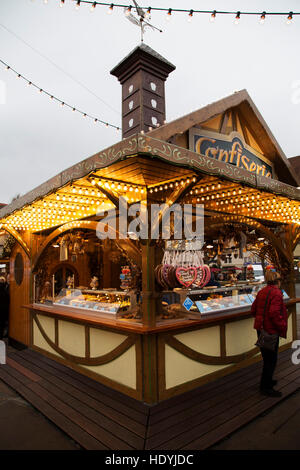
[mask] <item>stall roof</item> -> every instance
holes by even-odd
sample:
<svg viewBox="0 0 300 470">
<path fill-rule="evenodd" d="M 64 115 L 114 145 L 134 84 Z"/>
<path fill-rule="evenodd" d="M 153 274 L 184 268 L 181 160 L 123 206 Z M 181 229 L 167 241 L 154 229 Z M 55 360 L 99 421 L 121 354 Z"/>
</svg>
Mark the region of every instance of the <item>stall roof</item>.
<svg viewBox="0 0 300 470">
<path fill-rule="evenodd" d="M 256 138 L 264 154 L 271 162 L 274 165 L 276 172 L 280 177 L 281 181 L 294 186 L 300 186 L 300 172 L 297 173 L 284 153 L 271 131 L 264 119 L 246 90 L 245 89 L 210 104 L 151 131 L 147 135 L 160 140 L 168 141 L 177 134 L 182 134 L 186 132 L 194 126 L 198 126 L 217 116 L 222 114 L 231 109 L 236 109 L 247 127 Z"/>
<path fill-rule="evenodd" d="M 289 158 L 289 161 L 296 174 L 299 176 L 300 174 L 300 156 L 297 156 Z"/>
<path fill-rule="evenodd" d="M 113 206 L 111 198 L 107 197 L 107 190 L 116 198 L 120 195 L 125 196 L 129 202 L 140 200 L 145 189 L 169 190 L 176 180 L 186 184 L 192 177 L 201 175 L 200 191 L 202 182 L 204 195 L 208 190 L 217 191 L 220 184 L 220 200 L 225 199 L 217 210 L 232 212 L 231 198 L 228 199 L 228 192 L 222 196 L 223 190 L 238 192 L 237 198 L 247 197 L 251 194 L 251 212 L 246 205 L 242 211 L 243 200 L 239 212 L 244 215 L 280 222 L 300 223 L 300 190 L 277 180 L 258 175 L 224 162 L 219 161 L 143 134 L 136 134 L 107 149 L 90 157 L 62 172 L 42 185 L 14 201 L 0 210 L 0 223 L 18 229 L 43 230 L 69 222 L 97 214 L 101 210 L 107 210 Z M 213 210 L 215 202 L 206 200 L 205 205 Z M 258 209 L 262 197 L 267 205 Z M 274 205 L 274 213 L 270 208 Z M 193 190 L 192 186 L 188 189 Z"/>
</svg>

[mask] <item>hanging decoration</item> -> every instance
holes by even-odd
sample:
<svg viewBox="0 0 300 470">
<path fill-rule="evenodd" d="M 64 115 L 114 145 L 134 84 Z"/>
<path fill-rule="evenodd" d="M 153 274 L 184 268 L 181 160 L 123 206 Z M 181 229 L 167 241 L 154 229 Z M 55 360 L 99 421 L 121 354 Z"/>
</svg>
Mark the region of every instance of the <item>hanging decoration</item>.
<svg viewBox="0 0 300 470">
<path fill-rule="evenodd" d="M 157 282 L 165 289 L 172 289 L 181 286 L 188 288 L 202 288 L 209 282 L 211 275 L 210 268 L 203 262 L 203 254 L 201 250 L 189 249 L 181 249 L 188 246 L 188 242 L 182 240 L 182 246 L 178 246 L 178 249 L 169 249 L 165 250 L 162 263 L 156 267 L 155 274 Z"/>
</svg>

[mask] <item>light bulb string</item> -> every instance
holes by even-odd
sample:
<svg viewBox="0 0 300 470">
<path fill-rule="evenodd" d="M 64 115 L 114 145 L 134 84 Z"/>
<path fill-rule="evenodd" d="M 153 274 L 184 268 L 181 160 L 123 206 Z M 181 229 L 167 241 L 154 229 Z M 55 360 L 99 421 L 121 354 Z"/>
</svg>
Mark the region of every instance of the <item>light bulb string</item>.
<svg viewBox="0 0 300 470">
<path fill-rule="evenodd" d="M 0 63 L 4 65 L 8 71 L 11 71 L 18 76 L 17 77 L 22 79 L 29 85 L 39 90 L 41 94 L 44 94 L 50 97 L 54 101 L 58 102 L 61 106 L 69 108 L 73 111 L 78 113 L 85 117 L 92 119 L 95 123 L 99 123 L 104 125 L 107 127 L 111 127 L 119 131 L 121 128 L 108 122 L 102 120 L 85 112 L 80 110 L 74 106 L 71 105 L 45 90 L 21 74 L 0 58 Z"/>
<path fill-rule="evenodd" d="M 142 9 L 153 11 L 162 11 L 168 13 L 169 15 L 172 13 L 186 13 L 191 14 L 191 11 L 196 14 L 204 14 L 227 15 L 236 15 L 238 11 L 212 10 L 200 10 L 188 8 L 188 9 L 156 7 L 147 6 L 140 6 L 141 10 Z M 269 11 L 271 12 L 263 11 L 243 11 L 239 10 L 240 15 L 252 15 L 261 16 L 262 12 L 265 16 L 288 16 L 291 14 L 293 15 L 291 16 L 300 15 L 300 12 L 291 12 L 290 10 L 285 12 L 281 12 Z M 81 0 L 79 4 L 88 4 L 94 7 L 98 6 L 96 5 L 109 7 L 110 9 L 117 8 L 135 8 L 129 4 L 122 4 L 107 2 L 101 2 L 89 0 Z M 76 3 L 79 5 L 75 0 L 71 0 Z"/>
</svg>

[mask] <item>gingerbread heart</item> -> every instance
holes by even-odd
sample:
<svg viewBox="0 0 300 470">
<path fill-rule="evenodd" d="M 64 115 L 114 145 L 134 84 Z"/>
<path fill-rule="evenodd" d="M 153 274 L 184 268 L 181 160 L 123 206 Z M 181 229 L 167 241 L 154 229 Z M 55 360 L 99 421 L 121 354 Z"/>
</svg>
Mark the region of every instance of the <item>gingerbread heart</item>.
<svg viewBox="0 0 300 470">
<path fill-rule="evenodd" d="M 188 287 L 192 285 L 195 280 L 197 276 L 197 268 L 193 267 L 188 267 L 186 268 L 182 267 L 178 267 L 176 270 L 176 277 L 179 283 L 186 287 Z"/>
<path fill-rule="evenodd" d="M 201 287 L 205 278 L 206 273 L 204 268 L 201 266 L 200 265 L 197 269 L 197 274 L 196 278 L 193 283 L 193 286 L 197 287 Z"/>
<path fill-rule="evenodd" d="M 193 286 L 200 288 L 204 286 L 209 282 L 211 275 L 211 274 L 209 266 L 205 265 L 201 266 L 200 265 L 197 269 L 197 275 L 195 281 L 194 280 Z"/>
</svg>

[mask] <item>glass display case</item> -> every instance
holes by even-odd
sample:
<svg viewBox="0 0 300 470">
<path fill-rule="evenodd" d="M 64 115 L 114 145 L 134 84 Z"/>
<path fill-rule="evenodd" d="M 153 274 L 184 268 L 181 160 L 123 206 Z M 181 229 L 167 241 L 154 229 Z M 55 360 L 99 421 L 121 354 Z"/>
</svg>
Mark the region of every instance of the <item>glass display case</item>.
<svg viewBox="0 0 300 470">
<path fill-rule="evenodd" d="M 114 289 L 103 289 L 103 290 L 79 288 L 68 287 L 61 289 L 58 295 L 55 295 L 54 285 L 49 281 L 44 290 L 39 290 L 35 284 L 33 304 L 41 304 L 56 307 L 61 307 L 69 309 L 80 309 L 81 311 L 102 316 L 121 319 L 140 319 L 140 307 L 137 298 L 137 293 L 133 290 L 126 290 L 122 291 Z"/>
<path fill-rule="evenodd" d="M 160 315 L 162 319 L 169 319 L 177 317 L 197 318 L 212 314 L 222 314 L 246 311 L 250 309 L 259 290 L 266 286 L 260 283 L 255 284 L 243 283 L 239 283 L 235 285 L 220 287 L 210 286 L 199 289 L 186 289 L 176 288 L 171 291 L 165 291 L 161 293 L 161 304 L 164 312 Z M 289 297 L 283 290 L 283 299 L 288 301 Z"/>
<path fill-rule="evenodd" d="M 116 291 L 100 291 L 72 289 L 62 289 L 58 296 L 55 297 L 53 305 L 65 306 L 74 308 L 78 308 L 99 313 L 112 315 L 115 316 L 120 313 L 124 313 L 129 310 L 131 305 L 129 293 Z"/>
</svg>

